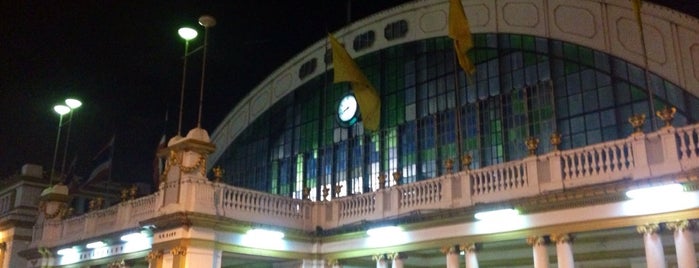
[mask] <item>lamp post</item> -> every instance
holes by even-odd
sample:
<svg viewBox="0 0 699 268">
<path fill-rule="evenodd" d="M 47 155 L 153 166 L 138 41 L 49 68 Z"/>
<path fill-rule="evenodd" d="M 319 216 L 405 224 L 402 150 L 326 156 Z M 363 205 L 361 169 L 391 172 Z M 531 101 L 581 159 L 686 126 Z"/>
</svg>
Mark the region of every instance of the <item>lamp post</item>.
<svg viewBox="0 0 699 268">
<path fill-rule="evenodd" d="M 182 77 L 180 102 L 179 111 L 179 118 L 177 136 L 181 136 L 181 128 L 183 112 L 183 103 L 185 86 L 186 76 L 186 71 L 188 52 L 189 41 L 197 37 L 198 34 L 196 30 L 187 27 L 183 27 L 178 30 L 178 35 L 185 40 L 185 47 L 183 68 Z"/>
<path fill-rule="evenodd" d="M 201 128 L 201 122 L 202 110 L 203 98 L 204 84 L 206 64 L 206 56 L 208 44 L 208 34 L 210 28 L 216 25 L 216 20 L 212 16 L 204 15 L 199 18 L 199 24 L 205 28 L 205 33 L 203 49 L 203 53 L 202 68 L 200 90 L 199 109 L 197 125 L 197 128 Z"/>
<path fill-rule="evenodd" d="M 52 181 L 53 181 L 55 166 L 56 159 L 57 155 L 62 125 L 63 114 L 64 115 L 70 112 L 71 108 L 65 105 L 57 105 L 55 106 L 54 107 L 54 111 L 59 114 L 59 118 L 58 131 L 56 138 L 56 139 L 53 158 L 52 163 L 50 179 L 50 187 L 53 186 Z"/>
<path fill-rule="evenodd" d="M 69 98 L 65 100 L 65 104 L 70 108 L 69 114 L 69 118 L 68 123 L 69 123 L 66 136 L 66 141 L 64 146 L 64 150 L 61 168 L 61 176 L 65 175 L 64 171 L 67 152 L 69 144 L 70 134 L 72 126 L 73 118 L 72 120 L 73 114 L 73 112 L 78 108 L 82 106 L 82 102 L 76 99 L 72 98 Z"/>
</svg>

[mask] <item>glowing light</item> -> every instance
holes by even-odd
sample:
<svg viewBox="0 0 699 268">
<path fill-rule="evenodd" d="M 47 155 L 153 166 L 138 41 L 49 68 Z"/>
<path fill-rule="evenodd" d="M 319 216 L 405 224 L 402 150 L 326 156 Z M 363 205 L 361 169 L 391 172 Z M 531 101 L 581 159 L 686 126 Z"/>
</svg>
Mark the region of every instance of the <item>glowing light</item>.
<svg viewBox="0 0 699 268">
<path fill-rule="evenodd" d="M 518 215 L 520 215 L 518 211 L 514 209 L 498 209 L 500 210 L 495 210 L 489 211 L 479 212 L 474 215 L 475 218 L 479 220 L 509 220 Z"/>
<path fill-rule="evenodd" d="M 394 236 L 398 234 L 402 233 L 402 229 L 400 227 L 394 226 L 385 226 L 383 227 L 372 228 L 368 230 L 367 229 L 367 234 L 372 237 L 387 237 Z"/>
<path fill-rule="evenodd" d="M 76 263 L 80 260 L 80 256 L 77 249 L 76 249 L 72 247 L 70 248 L 64 248 L 57 251 L 57 255 L 61 256 L 60 257 L 59 260 L 59 264 L 61 265 L 65 265 L 69 264 Z"/>
<path fill-rule="evenodd" d="M 386 226 L 382 227 L 373 228 L 366 231 L 369 236 L 366 240 L 366 247 L 383 247 L 397 245 L 406 243 L 409 239 L 407 233 L 403 232 L 402 228 L 395 226 Z"/>
<path fill-rule="evenodd" d="M 269 249 L 279 250 L 283 250 L 287 249 L 287 244 L 282 238 L 284 237 L 284 233 L 277 231 L 268 230 L 262 229 L 251 229 L 246 234 L 241 237 L 241 244 L 251 247 Z"/>
<path fill-rule="evenodd" d="M 57 105 L 55 106 L 54 107 L 54 111 L 60 115 L 64 115 L 70 112 L 71 108 L 67 106 L 63 105 Z"/>
<path fill-rule="evenodd" d="M 283 232 L 270 230 L 262 229 L 252 229 L 247 232 L 247 236 L 251 236 L 259 239 L 268 240 L 279 240 L 283 238 L 285 236 Z"/>
<path fill-rule="evenodd" d="M 66 105 L 71 109 L 75 109 L 81 107 L 82 103 L 82 102 L 76 99 L 70 98 L 69 98 L 65 100 Z"/>
<path fill-rule="evenodd" d="M 147 237 L 143 234 L 139 232 L 133 232 L 135 233 L 131 233 L 121 236 L 120 240 L 126 242 L 138 241 L 147 239 L 145 238 Z"/>
<path fill-rule="evenodd" d="M 178 35 L 179 33 L 180 37 L 188 41 L 193 39 L 197 37 L 198 33 L 197 31 L 191 28 L 185 27 L 178 29 Z"/>
<path fill-rule="evenodd" d="M 626 196 L 632 199 L 647 199 L 662 200 L 666 198 L 670 198 L 684 192 L 684 187 L 679 184 L 670 184 L 666 185 L 630 190 L 626 192 Z"/>
<path fill-rule="evenodd" d="M 57 251 L 57 255 L 65 256 L 66 255 L 76 254 L 78 253 L 76 249 L 72 247 L 68 248 L 63 248 Z"/>
<path fill-rule="evenodd" d="M 88 243 L 85 248 L 94 249 L 100 248 L 106 246 L 106 244 L 104 242 L 100 241 L 95 241 L 97 242 Z"/>
</svg>

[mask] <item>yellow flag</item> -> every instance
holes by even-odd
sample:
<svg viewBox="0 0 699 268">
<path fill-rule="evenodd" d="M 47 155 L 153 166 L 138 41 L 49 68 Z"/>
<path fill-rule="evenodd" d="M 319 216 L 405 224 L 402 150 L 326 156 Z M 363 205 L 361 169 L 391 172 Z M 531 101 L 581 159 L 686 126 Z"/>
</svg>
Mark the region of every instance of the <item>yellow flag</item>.
<svg viewBox="0 0 699 268">
<path fill-rule="evenodd" d="M 641 11 L 642 0 L 630 0 L 632 1 L 634 14 L 639 28 L 642 31 Z"/>
<path fill-rule="evenodd" d="M 330 33 L 328 37 L 331 45 L 334 70 L 334 83 L 343 82 L 350 82 L 352 87 L 353 92 L 357 100 L 365 129 L 375 131 L 379 129 L 381 105 L 380 100 L 380 96 L 344 48 Z"/>
<path fill-rule="evenodd" d="M 470 75 L 474 75 L 476 68 L 468 57 L 467 52 L 474 47 L 469 25 L 469 24 L 460 0 L 450 0 L 449 9 L 448 34 L 454 41 L 454 48 L 460 65 L 464 71 Z"/>
</svg>

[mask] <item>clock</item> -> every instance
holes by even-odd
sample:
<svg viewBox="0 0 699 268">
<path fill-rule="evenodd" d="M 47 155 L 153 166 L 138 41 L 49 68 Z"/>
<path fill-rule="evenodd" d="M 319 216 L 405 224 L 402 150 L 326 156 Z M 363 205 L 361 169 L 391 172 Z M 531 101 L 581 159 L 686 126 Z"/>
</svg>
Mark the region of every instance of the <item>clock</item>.
<svg viewBox="0 0 699 268">
<path fill-rule="evenodd" d="M 351 126 L 358 121 L 359 109 L 357 101 L 353 94 L 348 94 L 343 96 L 338 105 L 337 114 L 337 118 L 340 124 L 345 127 Z"/>
</svg>

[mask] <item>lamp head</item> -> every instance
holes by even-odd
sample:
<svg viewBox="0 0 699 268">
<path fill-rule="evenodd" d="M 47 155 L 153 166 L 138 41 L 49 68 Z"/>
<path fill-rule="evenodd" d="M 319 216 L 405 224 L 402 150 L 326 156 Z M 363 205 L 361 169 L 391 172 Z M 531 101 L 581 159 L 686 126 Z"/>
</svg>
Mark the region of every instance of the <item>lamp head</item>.
<svg viewBox="0 0 699 268">
<path fill-rule="evenodd" d="M 187 27 L 183 27 L 178 30 L 178 34 L 179 34 L 181 38 L 185 39 L 187 41 L 191 40 L 197 37 L 198 33 L 197 31 L 191 28 Z"/>
<path fill-rule="evenodd" d="M 65 105 L 58 105 L 54 106 L 54 111 L 60 115 L 64 115 L 70 112 L 71 108 Z"/>
<path fill-rule="evenodd" d="M 216 25 L 216 21 L 214 18 L 214 17 L 208 15 L 204 15 L 199 18 L 199 24 L 204 27 L 207 28 L 208 28 L 212 27 Z"/>
<path fill-rule="evenodd" d="M 72 110 L 72 109 L 76 109 L 82 106 L 82 102 L 76 99 L 72 98 L 69 98 L 65 100 L 66 105 Z"/>
</svg>

